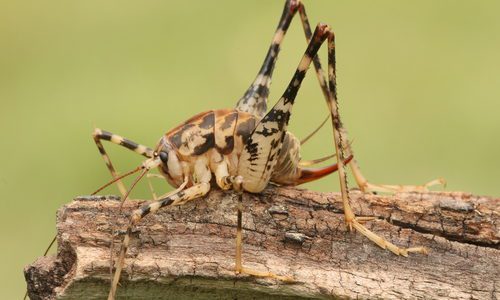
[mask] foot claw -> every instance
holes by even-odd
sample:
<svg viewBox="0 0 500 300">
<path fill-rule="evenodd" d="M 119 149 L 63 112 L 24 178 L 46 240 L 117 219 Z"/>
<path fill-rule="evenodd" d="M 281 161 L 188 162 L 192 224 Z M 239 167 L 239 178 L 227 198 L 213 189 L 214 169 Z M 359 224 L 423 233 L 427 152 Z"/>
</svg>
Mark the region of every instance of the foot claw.
<svg viewBox="0 0 500 300">
<path fill-rule="evenodd" d="M 366 217 L 362 217 L 358 218 L 356 217 L 347 223 L 349 227 L 353 227 L 360 233 L 369 239 L 380 247 L 388 250 L 397 255 L 407 257 L 409 252 L 419 253 L 427 255 L 428 251 L 423 247 L 401 248 L 391 243 L 382 237 L 376 234 L 365 227 L 361 222 L 367 221 Z"/>
</svg>

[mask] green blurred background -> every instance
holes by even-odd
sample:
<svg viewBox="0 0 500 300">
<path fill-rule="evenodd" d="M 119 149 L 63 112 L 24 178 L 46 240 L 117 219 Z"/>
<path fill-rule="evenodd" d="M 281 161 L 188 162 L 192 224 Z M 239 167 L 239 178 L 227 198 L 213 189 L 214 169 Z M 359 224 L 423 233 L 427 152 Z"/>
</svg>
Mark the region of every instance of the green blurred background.
<svg viewBox="0 0 500 300">
<path fill-rule="evenodd" d="M 90 135 L 94 125 L 151 146 L 167 130 L 198 112 L 210 109 L 232 107 L 253 79 L 266 52 L 283 6 L 283 1 L 50 1 L 0 1 L 0 173 L 1 237 L 0 299 L 20 299 L 25 286 L 21 269 L 39 256 L 55 233 L 55 211 L 77 195 L 89 194 L 110 177 Z M 357 157 L 366 176 L 375 183 L 422 183 L 441 176 L 449 180 L 447 189 L 499 196 L 500 112 L 500 1 L 395 1 L 305 1 L 311 22 L 323 21 L 332 25 L 337 37 L 338 82 L 342 117 L 349 131 Z M 326 114 L 326 108 L 312 71 L 300 90 L 290 129 L 300 138 L 311 131 Z M 293 23 L 284 44 L 270 95 L 273 102 L 281 95 L 306 46 L 298 18 Z M 333 152 L 329 125 L 304 147 L 303 158 L 316 158 Z M 115 146 L 106 145 L 115 164 L 122 171 L 136 166 L 142 158 Z M 336 174 L 306 187 L 321 191 L 338 191 Z M 134 192 L 134 197 L 150 197 L 144 182 Z M 158 190 L 167 190 L 166 184 L 155 182 Z M 118 192 L 112 187 L 107 193 Z"/>
</svg>

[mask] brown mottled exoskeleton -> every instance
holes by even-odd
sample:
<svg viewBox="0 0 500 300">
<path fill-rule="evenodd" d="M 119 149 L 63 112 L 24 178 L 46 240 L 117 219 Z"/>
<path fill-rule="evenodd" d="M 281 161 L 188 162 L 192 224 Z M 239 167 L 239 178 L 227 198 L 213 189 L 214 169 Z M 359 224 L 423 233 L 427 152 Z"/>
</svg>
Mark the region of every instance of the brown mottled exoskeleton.
<svg viewBox="0 0 500 300">
<path fill-rule="evenodd" d="M 370 183 L 365 179 L 352 155 L 352 150 L 339 117 L 336 88 L 334 35 L 329 26 L 320 23 L 312 34 L 303 4 L 296 0 L 287 0 L 285 7 L 263 64 L 256 78 L 234 109 L 213 110 L 198 114 L 162 136 L 154 150 L 103 130 L 95 129 L 93 137 L 107 165 L 125 200 L 133 187 L 151 168 L 158 168 L 160 173 L 176 190 L 152 202 L 133 212 L 121 246 L 108 299 L 114 299 L 132 229 L 141 219 L 163 207 L 179 205 L 206 195 L 214 181 L 219 188 L 226 190 L 231 189 L 239 192 L 241 202 L 241 192 L 260 193 L 270 182 L 282 185 L 296 185 L 317 179 L 338 170 L 347 227 L 355 229 L 383 248 L 387 249 L 398 255 L 406 255 L 410 252 L 426 253 L 424 248 L 400 248 L 373 233 L 361 224 L 370 218 L 356 218 L 349 205 L 349 195 L 346 179 L 345 165 L 350 164 L 355 180 L 362 191 L 380 191 L 385 192 L 426 190 L 429 186 L 443 182 L 438 180 L 419 186 L 379 185 Z M 301 161 L 299 152 L 301 143 L 287 128 L 293 104 L 303 79 L 312 62 L 329 109 L 332 120 L 337 163 L 321 168 L 306 168 L 317 161 Z M 286 90 L 275 105 L 267 112 L 267 99 L 273 71 L 280 47 L 291 21 L 298 11 L 309 44 Z M 106 140 L 125 147 L 147 158 L 139 167 L 131 172 L 118 176 L 100 140 Z M 291 278 L 244 268 L 241 261 L 241 208 L 238 212 L 236 259 L 235 272 L 286 280 Z M 320 47 L 326 40 L 328 47 L 328 75 L 323 71 L 317 54 Z M 143 171 L 128 191 L 119 179 L 139 171 Z"/>
</svg>

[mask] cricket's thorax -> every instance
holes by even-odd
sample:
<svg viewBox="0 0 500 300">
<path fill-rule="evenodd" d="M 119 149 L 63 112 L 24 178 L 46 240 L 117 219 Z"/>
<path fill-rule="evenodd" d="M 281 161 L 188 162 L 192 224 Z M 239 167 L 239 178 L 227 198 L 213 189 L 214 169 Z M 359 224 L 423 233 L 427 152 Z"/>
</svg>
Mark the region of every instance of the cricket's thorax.
<svg viewBox="0 0 500 300">
<path fill-rule="evenodd" d="M 216 172 L 217 165 L 223 160 L 227 166 L 229 175 L 234 176 L 241 175 L 245 178 L 244 174 L 237 174 L 240 157 L 247 139 L 252 133 L 259 120 L 252 114 L 232 109 L 213 110 L 197 114 L 182 124 L 166 133 L 160 140 L 156 148 L 163 162 L 159 169 L 161 174 L 165 176 L 170 184 L 177 187 L 183 183 L 185 175 L 189 176 L 189 186 L 197 179 L 191 177 L 195 172 L 195 165 L 201 161 L 205 164 L 212 173 Z M 286 131 L 283 141 L 283 146 L 271 180 L 277 183 L 287 184 L 287 181 L 299 176 L 297 166 L 300 159 L 299 153 L 300 143 L 292 134 Z"/>
</svg>

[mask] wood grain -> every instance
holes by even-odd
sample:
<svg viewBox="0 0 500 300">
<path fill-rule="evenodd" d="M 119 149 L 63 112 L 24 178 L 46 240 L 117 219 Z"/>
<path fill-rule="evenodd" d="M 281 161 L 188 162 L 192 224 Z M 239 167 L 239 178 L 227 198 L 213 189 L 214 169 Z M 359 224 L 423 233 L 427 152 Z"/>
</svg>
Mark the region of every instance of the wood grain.
<svg viewBox="0 0 500 300">
<path fill-rule="evenodd" d="M 292 283 L 234 274 L 235 235 L 236 231 L 236 197 L 233 193 L 214 190 L 206 197 L 180 207 L 169 208 L 147 217 L 136 227 L 117 298 L 136 299 L 294 299 L 306 298 L 329 299 L 334 298 L 391 299 L 500 299 L 499 199 L 460 192 L 403 193 L 392 195 L 371 195 L 355 191 L 351 192 L 353 209 L 357 215 L 375 216 L 380 219 L 367 223 L 368 227 L 400 246 L 426 246 L 430 255 L 412 255 L 406 258 L 397 256 L 378 247 L 359 234 L 347 231 L 344 224 L 339 193 L 321 193 L 293 188 L 269 187 L 261 195 L 245 194 L 243 219 L 244 231 L 243 263 L 245 267 L 291 276 L 296 280 Z M 141 205 L 142 201 L 128 201 L 124 207 L 124 214 L 117 220 L 115 216 L 119 201 L 105 196 L 92 198 L 82 197 L 62 207 L 57 214 L 58 244 L 58 256 L 43 257 L 24 269 L 31 299 L 104 299 L 109 289 L 109 253 L 111 222 L 115 219 L 123 230 L 131 210 Z M 118 236 L 114 247 L 118 250 L 120 241 Z"/>
</svg>

